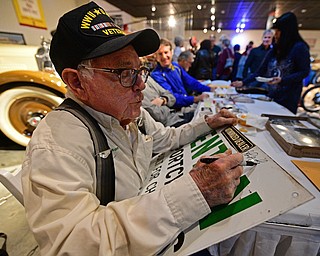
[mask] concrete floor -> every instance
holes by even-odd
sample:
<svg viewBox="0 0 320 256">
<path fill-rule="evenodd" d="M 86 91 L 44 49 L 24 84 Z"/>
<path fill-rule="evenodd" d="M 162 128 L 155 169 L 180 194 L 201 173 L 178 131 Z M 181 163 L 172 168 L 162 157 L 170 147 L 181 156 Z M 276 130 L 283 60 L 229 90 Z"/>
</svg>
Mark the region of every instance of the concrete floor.
<svg viewBox="0 0 320 256">
<path fill-rule="evenodd" d="M 40 255 L 36 242 L 29 228 L 26 220 L 24 208 L 10 193 L 0 182 L 0 232 L 7 234 L 7 251 L 10 256 L 36 256 Z M 2 169 L 6 167 L 21 164 L 24 158 L 25 151 L 23 147 L 14 144 L 9 142 L 0 135 L 0 168 Z M 0 248 L 3 243 L 3 239 L 0 238 Z"/>
</svg>

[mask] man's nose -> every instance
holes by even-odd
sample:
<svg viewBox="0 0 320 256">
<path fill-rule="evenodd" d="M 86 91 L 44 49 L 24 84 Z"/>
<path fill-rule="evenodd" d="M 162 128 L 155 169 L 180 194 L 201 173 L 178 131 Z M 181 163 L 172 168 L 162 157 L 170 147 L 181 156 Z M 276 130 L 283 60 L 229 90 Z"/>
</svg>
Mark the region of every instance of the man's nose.
<svg viewBox="0 0 320 256">
<path fill-rule="evenodd" d="M 139 73 L 137 76 L 137 79 L 134 85 L 133 86 L 133 90 L 137 90 L 137 89 L 141 90 L 141 91 L 145 89 L 145 87 L 146 87 L 141 75 Z"/>
</svg>

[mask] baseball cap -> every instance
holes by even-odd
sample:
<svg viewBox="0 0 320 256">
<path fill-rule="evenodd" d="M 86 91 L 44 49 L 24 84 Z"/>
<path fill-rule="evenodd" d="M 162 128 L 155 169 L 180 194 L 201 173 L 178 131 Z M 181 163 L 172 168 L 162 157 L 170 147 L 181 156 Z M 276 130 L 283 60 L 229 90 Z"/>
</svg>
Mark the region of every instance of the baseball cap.
<svg viewBox="0 0 320 256">
<path fill-rule="evenodd" d="M 105 10 L 94 2 L 90 2 L 75 9 L 63 15 L 59 20 L 57 28 L 52 38 L 50 49 L 50 57 L 56 69 L 60 76 L 64 68 L 72 68 L 76 69 L 78 65 L 82 60 L 91 59 L 115 52 L 131 44 L 139 56 L 143 56 L 148 55 L 158 50 L 160 43 L 160 38 L 155 30 L 149 28 L 126 35 L 122 29 L 117 25 L 114 22 Z"/>
</svg>

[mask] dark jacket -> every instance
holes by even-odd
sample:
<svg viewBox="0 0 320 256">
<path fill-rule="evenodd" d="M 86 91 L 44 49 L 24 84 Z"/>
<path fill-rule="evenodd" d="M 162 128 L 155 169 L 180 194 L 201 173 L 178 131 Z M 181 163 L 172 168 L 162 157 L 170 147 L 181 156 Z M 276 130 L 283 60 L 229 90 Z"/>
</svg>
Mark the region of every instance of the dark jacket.
<svg viewBox="0 0 320 256">
<path fill-rule="evenodd" d="M 280 71 L 280 75 L 282 79 L 278 85 L 269 85 L 268 88 L 269 92 L 268 96 L 281 105 L 285 107 L 295 114 L 296 114 L 298 105 L 301 95 L 303 83 L 303 79 L 309 74 L 310 70 L 310 55 L 308 46 L 303 42 L 296 42 L 290 51 L 287 57 L 283 59 L 279 62 L 276 59 L 274 49 L 271 49 L 267 54 L 262 64 L 258 70 L 243 81 L 243 84 L 246 85 L 254 81 L 256 76 L 268 77 L 272 77 L 275 70 Z"/>
<path fill-rule="evenodd" d="M 249 54 L 244 67 L 243 74 L 242 73 L 243 78 L 246 78 L 249 74 L 253 73 L 257 72 L 256 71 L 260 66 L 266 54 L 270 49 L 270 46 L 267 50 L 262 43 L 261 45 L 259 45 L 261 46 L 252 49 Z"/>
<path fill-rule="evenodd" d="M 213 57 L 208 50 L 204 49 L 199 49 L 196 54 L 196 56 L 191 68 L 190 69 L 190 75 L 199 80 L 208 80 L 208 79 L 212 80 L 212 72 L 213 64 L 214 60 Z"/>
<path fill-rule="evenodd" d="M 219 58 L 217 68 L 217 75 L 218 79 L 222 79 L 227 80 L 231 79 L 232 66 L 231 68 L 225 68 L 225 66 L 227 58 L 231 58 L 234 59 L 234 56 L 232 51 L 230 48 L 226 48 L 224 49 L 223 49 L 219 56 Z"/>
</svg>

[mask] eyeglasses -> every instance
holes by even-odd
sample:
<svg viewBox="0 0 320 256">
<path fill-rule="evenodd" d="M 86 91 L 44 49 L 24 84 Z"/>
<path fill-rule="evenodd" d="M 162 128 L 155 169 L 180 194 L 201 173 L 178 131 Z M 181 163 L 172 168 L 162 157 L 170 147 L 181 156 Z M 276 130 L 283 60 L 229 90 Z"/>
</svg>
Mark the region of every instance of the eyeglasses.
<svg viewBox="0 0 320 256">
<path fill-rule="evenodd" d="M 120 82 L 123 87 L 131 87 L 136 83 L 138 74 L 142 76 L 143 78 L 144 83 L 146 83 L 149 75 L 150 74 L 150 70 L 146 67 L 142 67 L 139 69 L 128 69 L 124 68 L 116 69 L 102 68 L 98 68 L 88 67 L 84 65 L 79 65 L 79 66 L 89 70 L 93 70 L 111 73 L 117 74 Z"/>
</svg>

